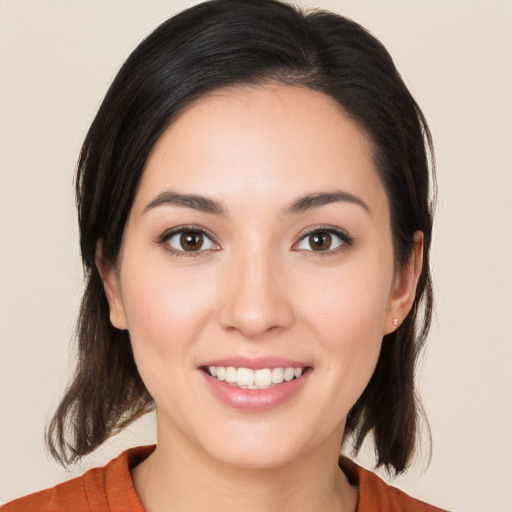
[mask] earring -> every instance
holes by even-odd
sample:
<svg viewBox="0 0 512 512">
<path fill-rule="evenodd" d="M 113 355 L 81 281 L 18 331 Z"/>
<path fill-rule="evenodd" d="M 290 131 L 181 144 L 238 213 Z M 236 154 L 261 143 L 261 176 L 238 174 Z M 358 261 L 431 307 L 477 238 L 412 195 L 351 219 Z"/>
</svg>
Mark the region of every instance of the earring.
<svg viewBox="0 0 512 512">
<path fill-rule="evenodd" d="M 395 327 L 398 326 L 398 320 L 397 318 L 393 318 L 392 321 L 392 323 Z"/>
</svg>

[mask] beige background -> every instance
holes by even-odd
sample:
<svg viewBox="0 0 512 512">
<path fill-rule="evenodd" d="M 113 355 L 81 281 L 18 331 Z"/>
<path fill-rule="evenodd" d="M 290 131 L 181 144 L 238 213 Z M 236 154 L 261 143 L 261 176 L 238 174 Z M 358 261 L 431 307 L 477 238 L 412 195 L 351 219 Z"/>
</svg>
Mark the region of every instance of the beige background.
<svg viewBox="0 0 512 512">
<path fill-rule="evenodd" d="M 438 306 L 435 324 L 419 377 L 432 432 L 433 454 L 429 469 L 422 473 L 427 457 L 423 456 L 407 477 L 396 480 L 396 485 L 424 499 L 459 512 L 512 512 L 512 2 L 508 0 L 320 0 L 307 4 L 326 7 L 354 18 L 374 32 L 387 46 L 429 120 L 436 143 L 440 189 L 433 257 Z M 149 416 L 68 474 L 46 456 L 42 438 L 43 428 L 66 383 L 71 355 L 70 344 L 81 284 L 73 195 L 72 177 L 81 141 L 115 72 L 142 37 L 171 14 L 193 3 L 185 0 L 0 0 L 0 413 L 0 502 L 49 486 L 105 461 L 125 447 L 153 441 L 153 419 Z"/>
</svg>

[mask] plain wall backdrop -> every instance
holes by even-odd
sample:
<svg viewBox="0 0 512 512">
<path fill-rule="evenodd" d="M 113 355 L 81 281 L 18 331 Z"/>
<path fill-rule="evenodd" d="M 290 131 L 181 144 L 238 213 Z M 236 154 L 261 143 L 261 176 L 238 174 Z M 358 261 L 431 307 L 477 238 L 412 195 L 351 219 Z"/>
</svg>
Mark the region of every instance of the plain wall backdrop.
<svg viewBox="0 0 512 512">
<path fill-rule="evenodd" d="M 477 512 L 512 512 L 512 15 L 511 0 L 317 0 L 302 5 L 327 8 L 355 19 L 374 33 L 386 45 L 431 125 L 437 153 L 439 192 L 433 251 L 434 280 L 437 294 L 437 309 L 434 325 L 419 374 L 420 387 L 431 428 L 434 454 L 426 471 L 427 449 L 407 476 L 394 480 L 396 485 L 421 498 L 454 511 Z M 72 338 L 82 283 L 72 181 L 80 145 L 112 78 L 137 43 L 163 20 L 195 2 L 180 0 L 0 0 L 0 414 L 0 503 L 55 484 L 107 460 L 129 446 L 154 441 L 154 418 L 147 416 L 68 473 L 46 456 L 42 432 L 67 382 L 73 357 Z M 370 455 L 362 454 L 362 462 L 371 466 Z"/>
</svg>

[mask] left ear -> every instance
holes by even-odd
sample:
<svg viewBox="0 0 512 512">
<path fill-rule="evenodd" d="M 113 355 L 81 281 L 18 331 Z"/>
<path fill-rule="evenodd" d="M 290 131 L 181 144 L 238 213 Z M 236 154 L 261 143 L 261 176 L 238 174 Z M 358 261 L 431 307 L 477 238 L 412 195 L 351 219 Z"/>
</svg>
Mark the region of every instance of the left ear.
<svg viewBox="0 0 512 512">
<path fill-rule="evenodd" d="M 384 335 L 394 331 L 403 321 L 409 312 L 414 302 L 416 291 L 418 281 L 422 271 L 423 261 L 424 235 L 422 231 L 415 231 L 413 239 L 414 245 L 407 263 L 397 274 L 394 280 L 393 287 L 389 302 Z"/>
<path fill-rule="evenodd" d="M 103 248 L 102 241 L 98 240 L 96 247 L 95 263 L 102 280 L 105 294 L 109 307 L 111 324 L 118 329 L 123 330 L 127 329 L 127 322 L 122 299 L 118 274 L 116 268 L 110 263 L 106 261 L 103 255 Z"/>
</svg>

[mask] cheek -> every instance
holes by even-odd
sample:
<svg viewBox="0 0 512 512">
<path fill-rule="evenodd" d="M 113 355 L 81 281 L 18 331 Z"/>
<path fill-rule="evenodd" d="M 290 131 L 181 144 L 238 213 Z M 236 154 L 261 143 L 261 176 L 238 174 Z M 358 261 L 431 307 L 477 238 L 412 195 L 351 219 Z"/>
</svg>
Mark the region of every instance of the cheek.
<svg viewBox="0 0 512 512">
<path fill-rule="evenodd" d="M 190 369 L 195 369 L 195 363 L 198 350 L 198 340 L 210 317 L 215 296 L 214 291 L 207 286 L 208 281 L 202 278 L 201 273 L 192 273 L 178 270 L 166 260 L 167 254 L 151 263 L 146 257 L 144 262 L 125 261 L 123 269 L 127 278 L 122 292 L 134 358 L 140 375 L 147 389 L 157 404 L 165 409 L 179 408 L 180 397 L 189 396 Z"/>
<path fill-rule="evenodd" d="M 364 387 L 372 374 L 378 358 L 382 341 L 385 315 L 385 302 L 374 300 L 374 296 L 365 294 L 362 288 L 360 295 L 343 289 L 331 297 L 331 301 L 325 303 L 324 314 L 318 313 L 315 319 L 323 319 L 321 328 L 325 334 L 322 338 L 325 350 L 332 354 L 332 367 L 337 373 L 338 378 L 342 378 L 347 386 L 354 385 L 356 389 Z"/>
<path fill-rule="evenodd" d="M 215 302 L 215 291 L 212 286 L 207 286 L 212 280 L 203 279 L 200 272 L 191 273 L 185 269 L 177 269 L 170 264 L 152 263 L 147 260 L 140 262 L 134 261 L 124 261 L 123 271 L 131 277 L 124 280 L 122 294 L 130 335 L 135 352 L 139 355 L 152 354 L 162 361 L 159 356 L 178 352 L 199 336 Z"/>
<path fill-rule="evenodd" d="M 372 376 L 379 356 L 386 323 L 386 315 L 392 278 L 392 259 L 390 263 L 383 266 L 365 267 L 365 272 L 359 272 L 352 266 L 350 272 L 333 272 L 329 279 L 316 279 L 317 285 L 321 282 L 323 286 L 316 288 L 316 293 L 309 293 L 308 300 L 303 302 L 303 317 L 307 318 L 308 326 L 316 336 L 323 353 L 329 356 L 323 369 L 333 394 L 329 398 L 333 408 L 346 414 L 361 394 Z M 303 291 L 297 291 L 297 295 L 301 294 L 305 295 Z"/>
<path fill-rule="evenodd" d="M 352 268 L 346 271 L 334 271 L 323 277 L 315 276 L 302 285 L 295 292 L 297 297 L 302 296 L 302 309 L 306 318 L 320 330 L 324 332 L 326 341 L 334 347 L 338 347 L 341 340 L 354 345 L 359 345 L 367 340 L 371 343 L 376 339 L 382 340 L 389 301 L 392 278 L 392 270 L 386 270 L 392 265 L 386 265 L 383 269 L 376 266 L 372 272 L 368 266 L 360 272 L 356 269 Z"/>
</svg>

